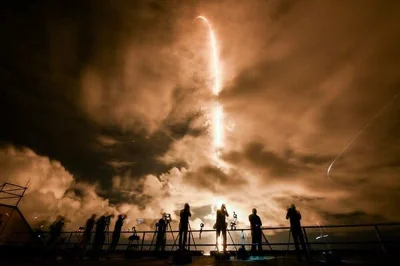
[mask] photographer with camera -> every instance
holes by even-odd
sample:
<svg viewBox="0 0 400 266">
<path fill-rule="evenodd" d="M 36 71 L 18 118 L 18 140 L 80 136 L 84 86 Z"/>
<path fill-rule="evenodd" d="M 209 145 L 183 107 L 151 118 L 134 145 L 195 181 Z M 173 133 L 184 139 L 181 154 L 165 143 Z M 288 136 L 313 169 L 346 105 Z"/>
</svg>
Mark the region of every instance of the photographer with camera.
<svg viewBox="0 0 400 266">
<path fill-rule="evenodd" d="M 124 221 L 126 217 L 124 214 L 120 214 L 117 219 L 112 236 L 112 241 L 108 251 L 112 252 L 115 251 L 119 241 L 122 228 L 123 224 L 123 220 Z"/>
<path fill-rule="evenodd" d="M 161 217 L 156 225 L 157 229 L 157 237 L 155 251 L 164 251 L 165 249 L 166 241 L 166 237 L 167 223 L 168 225 L 170 215 L 165 213 L 164 213 L 162 217 L 162 219 Z"/>
<path fill-rule="evenodd" d="M 189 217 L 191 217 L 190 207 L 188 203 L 185 203 L 184 208 L 180 212 L 179 235 L 179 249 L 181 250 L 185 250 L 185 246 L 187 241 L 188 228 L 189 224 Z"/>
<path fill-rule="evenodd" d="M 94 241 L 93 246 L 93 253 L 94 257 L 99 257 L 106 239 L 106 230 L 107 228 L 108 230 L 111 219 L 115 215 L 108 215 L 108 213 L 106 213 L 106 214 L 102 216 L 97 220 L 96 224 Z"/>
<path fill-rule="evenodd" d="M 249 215 L 249 219 L 251 228 L 252 244 L 251 252 L 254 254 L 256 253 L 256 245 L 258 248 L 258 252 L 262 253 L 262 232 L 261 228 L 262 224 L 260 217 L 257 215 L 257 211 L 255 207 L 252 210 L 252 214 Z"/>
<path fill-rule="evenodd" d="M 50 225 L 49 230 L 50 237 L 47 243 L 47 247 L 50 249 L 55 248 L 60 240 L 61 233 L 64 227 L 65 223 L 66 222 L 64 217 L 62 215 L 58 215 L 57 219 Z"/>
<path fill-rule="evenodd" d="M 287 212 L 286 219 L 290 219 L 290 225 L 291 231 L 295 245 L 295 247 L 297 254 L 297 258 L 300 262 L 301 260 L 299 245 L 299 241 L 302 247 L 302 248 L 306 255 L 307 260 L 309 260 L 309 254 L 305 244 L 303 232 L 302 230 L 300 221 L 302 217 L 301 216 L 300 212 L 296 209 L 296 206 L 292 203 L 288 209 L 287 208 Z"/>
<path fill-rule="evenodd" d="M 94 214 L 86 221 L 86 225 L 80 242 L 80 248 L 85 249 L 87 245 L 90 241 L 92 236 L 92 232 L 95 225 L 96 214 Z"/>
<path fill-rule="evenodd" d="M 214 229 L 216 229 L 216 236 L 217 250 L 218 248 L 218 238 L 221 234 L 222 231 L 223 245 L 223 251 L 226 252 L 227 244 L 227 239 L 226 230 L 227 228 L 226 217 L 229 217 L 225 204 L 222 204 L 220 210 L 217 210 L 216 217 L 216 224 L 214 225 Z"/>
</svg>

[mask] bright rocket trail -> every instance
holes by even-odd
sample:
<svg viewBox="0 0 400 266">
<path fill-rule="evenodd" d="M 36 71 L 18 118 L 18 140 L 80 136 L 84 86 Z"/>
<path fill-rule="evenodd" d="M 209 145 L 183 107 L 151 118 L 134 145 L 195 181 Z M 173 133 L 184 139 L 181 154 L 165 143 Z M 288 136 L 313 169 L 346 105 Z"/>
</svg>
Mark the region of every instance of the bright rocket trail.
<svg viewBox="0 0 400 266">
<path fill-rule="evenodd" d="M 220 90 L 220 68 L 215 35 L 210 23 L 208 21 L 204 16 L 198 16 L 195 20 L 199 19 L 204 21 L 207 25 L 209 30 L 211 50 L 211 56 L 212 68 L 214 83 L 212 88 L 212 92 L 215 97 L 218 97 Z M 213 133 L 213 144 L 216 154 L 217 159 L 218 157 L 218 150 L 222 148 L 223 144 L 223 109 L 217 100 L 214 104 L 213 109 L 212 129 Z"/>
<path fill-rule="evenodd" d="M 335 163 L 347 149 L 351 146 L 354 141 L 358 139 L 358 138 L 366 129 L 370 127 L 373 123 L 383 112 L 398 96 L 400 93 L 400 92 L 399 92 L 382 108 L 379 111 L 372 119 L 372 120 L 363 127 L 355 136 L 344 148 L 332 162 L 328 168 L 327 171 L 327 176 L 329 180 L 333 183 L 335 183 L 330 177 L 330 172 L 332 168 Z"/>
<path fill-rule="evenodd" d="M 213 93 L 217 97 L 220 91 L 220 86 L 219 65 L 219 60 L 217 50 L 216 40 L 215 35 L 210 23 L 208 21 L 204 16 L 197 16 L 195 20 L 199 19 L 204 21 L 207 25 L 209 30 L 211 46 L 211 50 L 212 64 L 214 80 Z"/>
</svg>

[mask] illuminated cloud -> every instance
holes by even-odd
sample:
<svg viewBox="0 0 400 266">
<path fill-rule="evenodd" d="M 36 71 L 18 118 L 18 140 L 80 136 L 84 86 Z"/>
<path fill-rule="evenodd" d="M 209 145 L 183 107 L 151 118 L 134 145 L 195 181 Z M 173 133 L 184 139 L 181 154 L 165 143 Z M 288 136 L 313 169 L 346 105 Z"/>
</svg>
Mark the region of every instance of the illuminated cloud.
<svg viewBox="0 0 400 266">
<path fill-rule="evenodd" d="M 156 2 L 148 1 L 87 3 L 87 11 L 83 12 L 80 5 L 65 9 L 53 6 L 54 12 L 45 13 L 48 23 L 45 34 L 41 23 L 24 23 L 23 16 L 14 10 L 5 25 L 18 25 L 18 34 L 10 32 L 4 44 L 8 51 L 5 62 L 11 70 L 4 75 L 4 86 L 9 87 L 2 107 L 6 129 L 0 132 L 3 142 L 28 149 L 6 148 L 1 149 L 0 168 L 4 179 L 23 184 L 32 176 L 29 191 L 21 208 L 27 212 L 51 217 L 58 213 L 65 213 L 82 223 L 90 212 L 119 211 L 129 214 L 131 227 L 139 217 L 146 220 L 144 228 L 150 228 L 163 211 L 175 215 L 186 201 L 193 205 L 193 223 L 203 222 L 211 228 L 218 201 L 224 201 L 231 212 L 236 211 L 244 225 L 252 207 L 257 207 L 265 225 L 286 225 L 285 214 L 287 205 L 294 202 L 303 213 L 304 224 L 400 220 L 395 202 L 399 201 L 399 114 L 398 101 L 389 106 L 381 116 L 337 162 L 332 170 L 332 178 L 339 184 L 332 184 L 326 177 L 327 166 L 343 148 L 399 90 L 400 46 L 398 19 L 399 7 L 378 2 L 365 5 L 364 1 L 339 2 L 247 1 L 233 1 Z M 210 92 L 213 85 L 209 62 L 209 36 L 206 28 L 192 22 L 197 15 L 205 15 L 212 22 L 220 51 L 221 89 L 218 100 L 223 107 L 224 125 L 224 146 L 221 152 L 222 167 L 218 168 L 213 160 L 211 131 L 213 97 Z M 43 14 L 31 10 L 39 18 Z"/>
</svg>

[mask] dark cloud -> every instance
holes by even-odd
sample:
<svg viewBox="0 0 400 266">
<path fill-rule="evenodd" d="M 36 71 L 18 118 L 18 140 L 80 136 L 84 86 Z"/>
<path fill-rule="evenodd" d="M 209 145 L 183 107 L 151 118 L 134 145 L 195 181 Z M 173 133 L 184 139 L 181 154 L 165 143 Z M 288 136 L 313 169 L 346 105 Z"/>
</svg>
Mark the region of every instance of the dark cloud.
<svg viewBox="0 0 400 266">
<path fill-rule="evenodd" d="M 325 212 L 321 210 L 321 216 L 323 217 L 332 224 L 360 224 L 377 223 L 381 223 L 388 222 L 388 220 L 384 217 L 380 215 L 373 214 L 369 214 L 363 211 L 358 210 L 347 213 L 333 213 Z"/>
<path fill-rule="evenodd" d="M 234 188 L 240 191 L 240 187 L 247 184 L 247 180 L 240 176 L 240 173 L 234 172 L 228 174 L 223 171 L 218 167 L 209 165 L 210 166 L 204 166 L 194 172 L 188 172 L 185 176 L 185 181 L 195 186 L 196 187 L 214 192 L 221 191 Z"/>
</svg>

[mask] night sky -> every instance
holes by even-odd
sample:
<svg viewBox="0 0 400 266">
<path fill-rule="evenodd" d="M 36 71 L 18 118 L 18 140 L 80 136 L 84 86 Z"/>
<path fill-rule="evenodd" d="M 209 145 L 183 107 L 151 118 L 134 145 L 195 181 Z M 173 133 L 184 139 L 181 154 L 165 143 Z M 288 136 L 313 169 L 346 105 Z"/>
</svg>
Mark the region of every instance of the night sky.
<svg viewBox="0 0 400 266">
<path fill-rule="evenodd" d="M 72 220 L 71 228 L 83 223 L 91 213 L 127 213 L 131 226 L 139 216 L 148 220 L 148 226 L 164 212 L 175 214 L 187 201 L 193 207 L 192 223 L 204 222 L 210 229 L 214 221 L 216 204 L 225 201 L 229 212 L 237 211 L 243 227 L 248 224 L 247 217 L 256 206 L 265 226 L 286 225 L 286 207 L 293 202 L 302 213 L 304 225 L 399 221 L 398 203 L 400 199 L 400 97 L 395 97 L 400 91 L 400 3 L 376 1 L 279 1 L 275 0 L 163 1 L 5 1 L 0 11 L 1 42 L 0 89 L 0 180 L 24 185 L 30 180 L 28 192 L 20 206 L 29 221 L 50 220 L 60 213 Z M 224 143 L 220 157 L 225 167 L 219 167 L 214 163 L 210 122 L 213 76 L 210 70 L 210 48 L 207 26 L 193 19 L 199 15 L 207 17 L 215 30 L 221 67 L 221 92 L 218 98 L 224 110 Z M 371 123 L 334 164 L 329 180 L 326 174 L 329 165 L 354 137 L 371 121 Z"/>
</svg>

